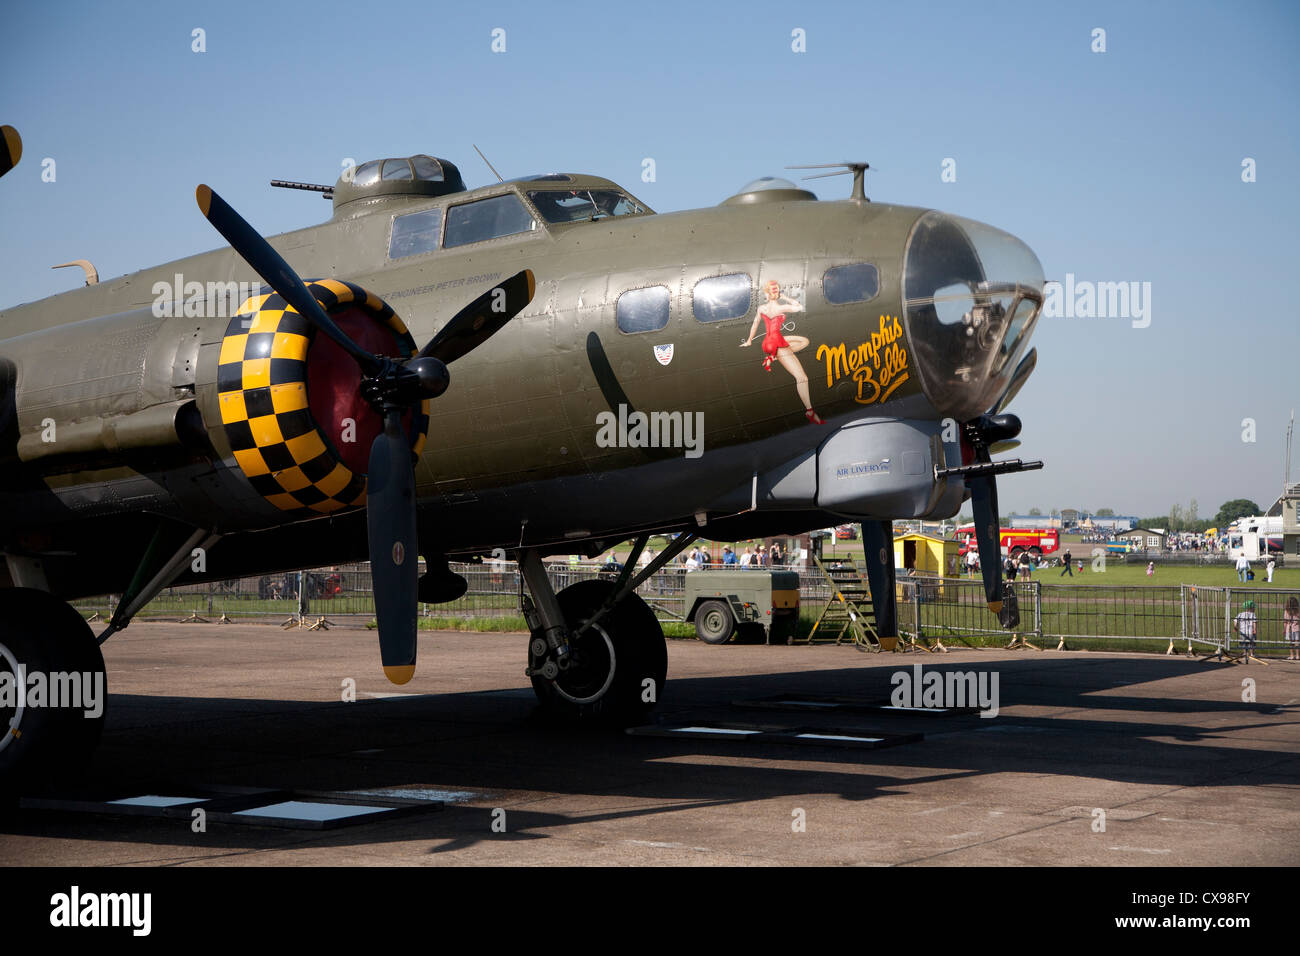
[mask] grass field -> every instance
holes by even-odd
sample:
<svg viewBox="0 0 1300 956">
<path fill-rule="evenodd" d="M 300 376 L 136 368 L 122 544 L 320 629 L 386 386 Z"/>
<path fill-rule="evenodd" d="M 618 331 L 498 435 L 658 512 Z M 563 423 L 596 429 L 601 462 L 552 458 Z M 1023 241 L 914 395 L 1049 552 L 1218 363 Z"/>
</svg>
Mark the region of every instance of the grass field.
<svg viewBox="0 0 1300 956">
<path fill-rule="evenodd" d="M 1105 571 L 1092 571 L 1090 559 L 1085 556 L 1075 559 L 1084 561 L 1084 572 L 1075 571 L 1073 576 L 1063 575 L 1061 566 L 1033 572 L 1033 579 L 1044 585 L 1135 586 L 1177 586 L 1182 584 L 1219 587 L 1275 589 L 1300 589 L 1300 568 L 1279 568 L 1275 570 L 1273 584 L 1266 583 L 1263 571 L 1257 567 L 1254 582 L 1243 583 L 1238 580 L 1236 571 L 1229 567 L 1182 565 L 1161 565 L 1157 562 L 1154 575 L 1147 577 L 1145 565 L 1106 562 Z"/>
</svg>

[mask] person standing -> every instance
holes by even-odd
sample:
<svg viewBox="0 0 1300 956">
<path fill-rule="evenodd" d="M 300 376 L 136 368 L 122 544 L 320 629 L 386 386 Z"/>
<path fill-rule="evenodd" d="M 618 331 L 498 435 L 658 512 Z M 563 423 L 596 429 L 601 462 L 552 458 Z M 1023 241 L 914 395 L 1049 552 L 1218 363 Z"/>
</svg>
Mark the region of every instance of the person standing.
<svg viewBox="0 0 1300 956">
<path fill-rule="evenodd" d="M 731 547 L 728 546 L 724 548 L 722 563 L 726 567 L 734 567 L 737 563 L 737 558 L 735 552 Z"/>
<path fill-rule="evenodd" d="M 1274 556 L 1269 554 L 1266 566 L 1267 579 L 1267 583 L 1272 583 L 1274 570 L 1276 565 Z"/>
<path fill-rule="evenodd" d="M 965 558 L 967 570 L 969 575 L 972 579 L 976 577 L 976 571 L 979 560 L 978 553 L 976 549 L 968 545 L 968 549 Z"/>
<path fill-rule="evenodd" d="M 1287 602 L 1283 616 L 1284 637 L 1287 643 L 1289 655 L 1287 660 L 1300 661 L 1300 600 L 1293 595 Z"/>
<path fill-rule="evenodd" d="M 1233 630 L 1241 637 L 1241 644 L 1246 658 L 1254 657 L 1254 651 L 1258 624 L 1258 620 L 1255 612 L 1255 602 L 1249 599 L 1243 602 L 1242 609 L 1234 619 L 1233 624 Z"/>
<path fill-rule="evenodd" d="M 1063 561 L 1064 567 L 1060 576 L 1064 576 L 1068 573 L 1072 577 L 1074 576 L 1072 566 L 1072 557 L 1071 552 L 1067 549 L 1064 554 Z"/>
<path fill-rule="evenodd" d="M 1247 573 L 1250 569 L 1250 563 L 1243 553 L 1238 558 L 1235 566 L 1241 582 L 1246 582 L 1247 578 Z"/>
</svg>

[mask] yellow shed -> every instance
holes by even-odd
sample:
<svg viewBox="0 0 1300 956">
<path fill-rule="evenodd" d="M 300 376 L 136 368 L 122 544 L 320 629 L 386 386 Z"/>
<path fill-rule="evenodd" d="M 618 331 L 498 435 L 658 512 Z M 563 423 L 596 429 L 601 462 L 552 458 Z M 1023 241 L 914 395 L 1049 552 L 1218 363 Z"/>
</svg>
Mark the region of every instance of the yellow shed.
<svg viewBox="0 0 1300 956">
<path fill-rule="evenodd" d="M 960 545 L 958 541 L 917 533 L 909 533 L 894 537 L 895 566 L 902 573 L 912 569 L 919 575 L 959 578 L 961 566 L 959 551 Z"/>
</svg>

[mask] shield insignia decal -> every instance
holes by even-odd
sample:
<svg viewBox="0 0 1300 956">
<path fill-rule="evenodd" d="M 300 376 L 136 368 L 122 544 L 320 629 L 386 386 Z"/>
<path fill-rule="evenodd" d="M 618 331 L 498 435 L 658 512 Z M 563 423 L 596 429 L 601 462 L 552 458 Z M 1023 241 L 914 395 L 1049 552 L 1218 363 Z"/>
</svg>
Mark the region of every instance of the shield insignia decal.
<svg viewBox="0 0 1300 956">
<path fill-rule="evenodd" d="M 655 357 L 660 365 L 667 366 L 671 361 L 674 354 L 674 344 L 668 344 L 666 345 L 656 345 L 653 347 Z"/>
</svg>

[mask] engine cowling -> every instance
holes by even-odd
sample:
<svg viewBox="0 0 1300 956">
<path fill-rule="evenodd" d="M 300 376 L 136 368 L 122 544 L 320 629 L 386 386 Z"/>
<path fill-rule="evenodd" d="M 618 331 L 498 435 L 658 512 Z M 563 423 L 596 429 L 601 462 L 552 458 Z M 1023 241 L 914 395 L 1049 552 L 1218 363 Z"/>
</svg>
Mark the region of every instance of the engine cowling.
<svg viewBox="0 0 1300 956">
<path fill-rule="evenodd" d="M 370 443 L 383 426 L 381 417 L 359 396 L 360 370 L 335 342 L 317 331 L 277 294 L 265 287 L 262 293 L 246 301 L 228 325 L 221 344 L 217 370 L 217 395 L 222 429 L 237 468 L 255 492 L 280 511 L 306 517 L 364 505 Z M 349 337 L 374 354 L 407 359 L 419 350 L 402 320 L 384 300 L 357 285 L 334 279 L 306 281 L 308 289 Z M 423 401 L 418 411 L 408 412 L 403 421 L 414 455 L 419 456 L 428 437 L 429 400 Z"/>
</svg>

